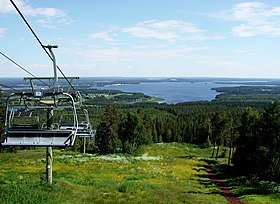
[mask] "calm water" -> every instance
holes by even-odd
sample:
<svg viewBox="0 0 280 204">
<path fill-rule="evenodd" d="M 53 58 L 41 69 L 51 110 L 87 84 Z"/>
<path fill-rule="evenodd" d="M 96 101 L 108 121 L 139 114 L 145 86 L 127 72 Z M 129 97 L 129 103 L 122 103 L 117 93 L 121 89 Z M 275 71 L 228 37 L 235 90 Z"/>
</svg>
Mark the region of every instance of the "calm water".
<svg viewBox="0 0 280 204">
<path fill-rule="evenodd" d="M 204 100 L 208 101 L 213 100 L 218 93 L 214 90 L 211 90 L 211 88 L 218 87 L 229 87 L 236 86 L 236 84 L 218 84 L 211 82 L 197 82 L 193 83 L 189 82 L 154 82 L 150 83 L 131 84 L 117 85 L 119 86 L 112 85 L 103 87 L 99 87 L 99 89 L 119 90 L 127 92 L 140 92 L 150 96 L 154 96 L 159 97 L 166 100 L 160 102 L 169 103 L 175 103 L 191 101 L 199 101 Z"/>
<path fill-rule="evenodd" d="M 208 101 L 212 100 L 219 94 L 215 90 L 211 90 L 211 88 L 220 87 L 229 87 L 245 85 L 280 85 L 280 81 L 270 80 L 244 80 L 214 79 L 206 81 L 198 81 L 194 82 L 186 81 L 164 81 L 155 82 L 157 81 L 149 82 L 149 81 L 136 84 L 126 84 L 125 85 L 126 81 L 132 82 L 136 80 L 135 82 L 148 79 L 120 78 L 111 78 L 86 78 L 81 80 L 82 84 L 88 85 L 93 88 L 115 90 L 119 90 L 127 92 L 140 92 L 145 94 L 151 96 L 159 97 L 164 99 L 163 103 L 175 103 L 193 101 Z M 28 81 L 24 81 L 20 78 L 0 78 L 0 83 L 5 84 L 10 87 L 20 90 L 24 88 L 29 87 Z M 111 83 L 122 81 L 123 85 L 112 85 L 103 87 L 95 86 L 97 82 L 105 82 L 107 81 L 113 82 Z M 95 85 L 91 86 L 93 81 Z M 219 82 L 223 84 L 220 84 L 214 82 Z M 6 89 L 3 86 L 2 89 Z"/>
</svg>

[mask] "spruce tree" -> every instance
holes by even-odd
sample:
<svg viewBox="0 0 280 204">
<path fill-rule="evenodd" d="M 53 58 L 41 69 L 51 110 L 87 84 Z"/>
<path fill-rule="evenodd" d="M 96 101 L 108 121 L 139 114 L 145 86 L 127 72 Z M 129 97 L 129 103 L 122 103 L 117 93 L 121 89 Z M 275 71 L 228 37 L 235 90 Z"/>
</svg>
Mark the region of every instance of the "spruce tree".
<svg viewBox="0 0 280 204">
<path fill-rule="evenodd" d="M 212 139 L 211 141 L 214 145 L 212 155 L 213 158 L 214 156 L 214 151 L 217 144 L 217 149 L 215 158 L 217 159 L 218 158 L 219 150 L 220 146 L 224 144 L 228 138 L 230 134 L 230 129 L 228 116 L 227 116 L 226 112 L 222 111 L 224 112 L 219 112 L 215 114 L 211 121 L 212 125 Z"/>
<path fill-rule="evenodd" d="M 119 129 L 123 152 L 125 153 L 132 154 L 136 153 L 141 147 L 141 145 L 146 144 L 148 144 L 151 139 L 151 135 L 148 134 L 143 122 L 142 117 L 137 114 L 129 112 L 128 111 L 126 118 L 127 119 L 124 119 L 120 125 L 120 129 Z"/>
<path fill-rule="evenodd" d="M 273 103 L 270 107 L 265 110 L 261 119 L 259 135 L 258 140 L 259 142 L 257 148 L 257 153 L 259 156 L 257 159 L 256 164 L 259 168 L 258 167 L 258 172 L 260 172 L 260 176 L 266 179 L 280 182 L 280 105 L 277 103 Z"/>
<path fill-rule="evenodd" d="M 259 178 L 267 180 L 280 181 L 280 113 L 280 105 L 275 103 L 268 108 L 266 108 L 262 115 L 258 111 L 254 111 L 252 108 L 247 108 L 242 116 L 241 123 L 239 130 L 239 137 L 236 151 L 234 155 L 233 160 L 235 166 L 242 174 L 259 177 Z"/>
<path fill-rule="evenodd" d="M 96 138 L 96 144 L 98 147 L 100 153 L 103 154 L 112 154 L 116 152 L 117 148 L 121 147 L 120 146 L 120 141 L 118 135 L 118 117 L 116 109 L 111 105 L 107 105 L 109 106 L 106 106 L 104 114 L 102 120 L 99 125 L 97 129 Z"/>
<path fill-rule="evenodd" d="M 253 172 L 256 172 L 258 167 L 256 165 L 256 159 L 258 156 L 256 153 L 257 145 L 258 141 L 257 136 L 258 128 L 260 119 L 260 115 L 258 111 L 256 111 L 251 108 L 246 108 L 244 112 L 241 117 L 241 125 L 238 130 L 239 130 L 239 137 L 237 141 L 237 148 L 234 154 L 233 158 L 233 162 L 237 170 L 245 174 L 249 174 Z"/>
</svg>

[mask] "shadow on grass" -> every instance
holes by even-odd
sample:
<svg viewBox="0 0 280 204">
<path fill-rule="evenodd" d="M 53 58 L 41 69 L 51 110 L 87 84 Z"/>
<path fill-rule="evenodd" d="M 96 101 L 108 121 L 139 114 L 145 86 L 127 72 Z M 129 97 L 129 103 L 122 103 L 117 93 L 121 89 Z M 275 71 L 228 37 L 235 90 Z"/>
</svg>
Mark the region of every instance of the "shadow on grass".
<svg viewBox="0 0 280 204">
<path fill-rule="evenodd" d="M 191 155 L 187 156 L 176 156 L 176 158 L 187 159 L 192 159 L 196 157 L 194 156 L 189 156 Z"/>
<path fill-rule="evenodd" d="M 213 162 L 206 161 L 208 162 L 204 165 L 204 167 L 207 173 L 206 175 L 197 175 L 201 178 L 200 183 L 204 185 L 204 186 L 208 188 L 211 186 L 212 188 L 215 186 L 217 187 L 214 189 L 230 203 L 241 204 L 245 203 L 239 199 L 237 195 L 233 193 L 229 183 L 227 183 L 229 182 L 220 176 L 224 175 L 226 174 L 220 174 L 220 171 L 216 168 L 220 166 L 216 164 L 215 166 L 214 162 L 215 164 L 214 160 Z"/>
<path fill-rule="evenodd" d="M 209 160 L 205 159 L 204 162 L 207 163 L 200 168 L 204 170 L 208 173 L 207 174 L 199 175 L 197 176 L 201 178 L 199 182 L 207 187 L 211 187 L 214 183 L 221 191 L 220 195 L 234 197 L 239 197 L 247 195 L 252 195 L 254 194 L 263 195 L 272 194 L 263 190 L 264 187 L 259 185 L 259 180 L 256 181 L 252 178 L 248 178 L 237 173 L 233 166 L 229 166 L 224 164 L 220 164 L 215 160 Z M 224 193 L 223 190 L 228 190 L 231 192 Z"/>
</svg>

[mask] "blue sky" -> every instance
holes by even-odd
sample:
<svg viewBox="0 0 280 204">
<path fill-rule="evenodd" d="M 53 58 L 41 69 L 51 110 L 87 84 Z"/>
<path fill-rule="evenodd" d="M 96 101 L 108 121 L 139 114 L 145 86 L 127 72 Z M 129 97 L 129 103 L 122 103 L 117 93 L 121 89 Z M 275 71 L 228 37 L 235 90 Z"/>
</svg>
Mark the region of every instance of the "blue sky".
<svg viewBox="0 0 280 204">
<path fill-rule="evenodd" d="M 54 44 L 60 46 L 55 51 L 57 62 L 60 67 L 67 76 L 111 76 L 182 77 L 271 77 L 276 78 L 280 76 L 280 1 L 271 0 L 253 1 L 227 0 L 143 0 L 139 1 L 127 0 L 83 0 L 79 1 L 69 0 L 14 0 L 21 11 L 44 44 Z M 50 60 L 41 48 L 11 4 L 9 0 L 0 0 L 0 51 L 5 54 L 37 76 L 52 76 L 52 65 Z M 29 76 L 19 68 L 0 55 L 0 76 Z"/>
</svg>

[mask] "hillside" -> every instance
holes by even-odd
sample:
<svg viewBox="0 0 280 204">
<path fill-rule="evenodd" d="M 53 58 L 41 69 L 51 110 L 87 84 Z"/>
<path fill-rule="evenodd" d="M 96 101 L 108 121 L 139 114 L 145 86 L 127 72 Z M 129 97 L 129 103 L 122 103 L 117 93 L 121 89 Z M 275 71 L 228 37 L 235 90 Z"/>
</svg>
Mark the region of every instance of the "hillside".
<svg viewBox="0 0 280 204">
<path fill-rule="evenodd" d="M 203 148 L 193 145 L 172 143 L 168 144 L 159 143 L 147 147 L 144 155 L 137 157 L 119 154 L 115 155 L 100 156 L 95 154 L 82 154 L 60 149 L 54 150 L 53 170 L 54 178 L 54 184 L 51 186 L 46 185 L 44 181 L 45 173 L 45 149 L 41 148 L 0 154 L 1 165 L 0 176 L 0 203 L 110 203 L 218 203 L 228 203 L 220 191 L 211 181 L 207 174 L 205 165 L 214 161 L 208 157 L 211 153 L 211 148 Z M 254 195 L 253 191 L 247 191 L 237 186 L 240 192 L 241 199 L 249 203 L 256 203 L 261 200 L 271 203 L 278 203 L 280 194 L 268 195 Z"/>
</svg>

